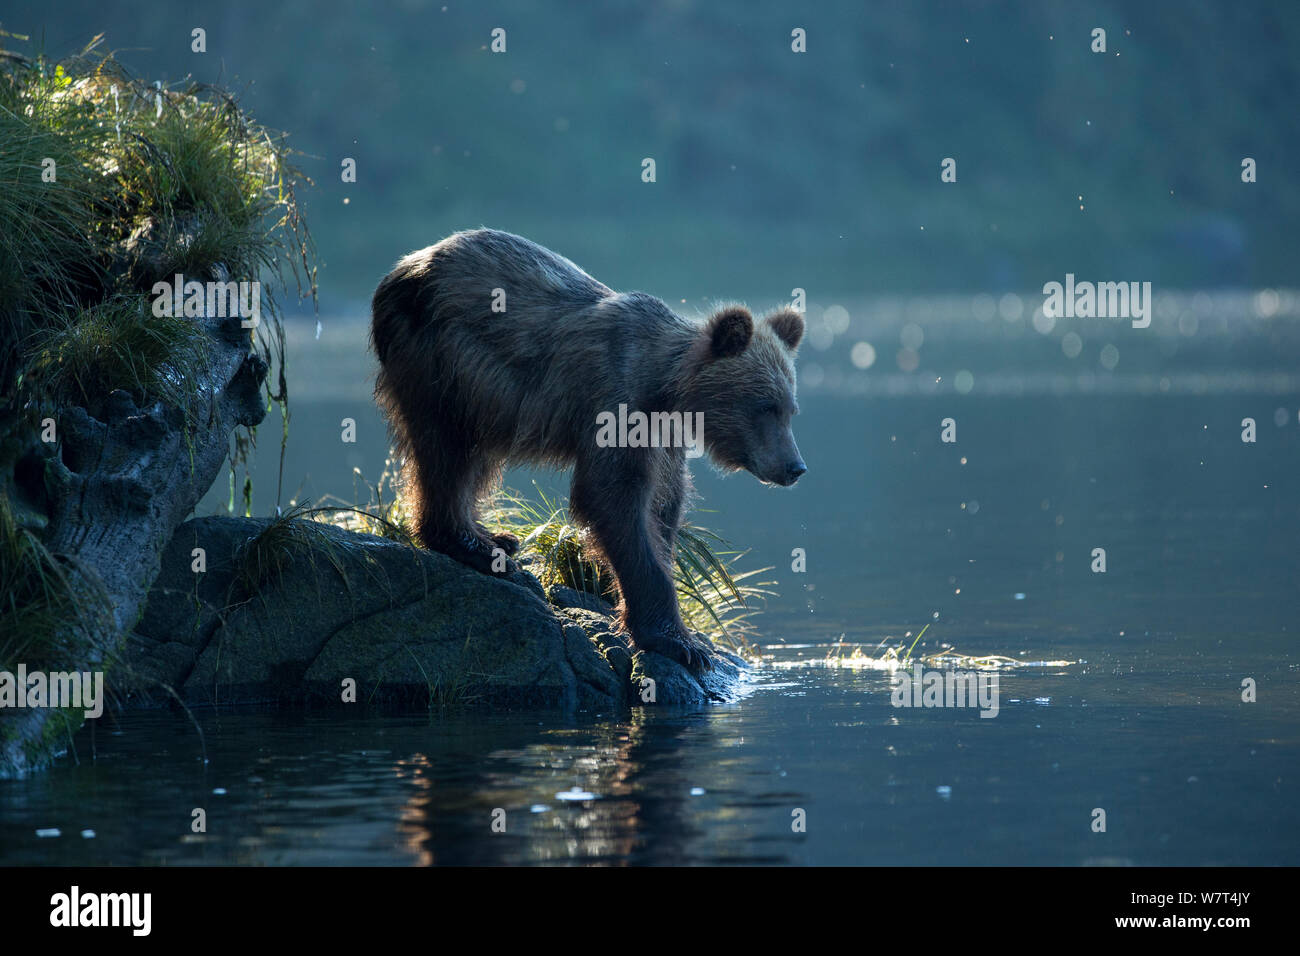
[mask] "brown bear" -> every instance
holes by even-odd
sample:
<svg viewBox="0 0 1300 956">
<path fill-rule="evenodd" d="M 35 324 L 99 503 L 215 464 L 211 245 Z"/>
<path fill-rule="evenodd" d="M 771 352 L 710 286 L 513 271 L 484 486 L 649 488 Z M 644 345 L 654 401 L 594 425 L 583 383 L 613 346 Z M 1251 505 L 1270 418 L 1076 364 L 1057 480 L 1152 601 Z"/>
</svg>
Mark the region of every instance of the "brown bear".
<svg viewBox="0 0 1300 956">
<path fill-rule="evenodd" d="M 461 232 L 401 259 L 373 294 L 371 343 L 381 365 L 375 390 L 407 469 L 407 482 L 422 543 L 488 574 L 518 547 L 511 535 L 492 535 L 478 522 L 477 503 L 493 487 L 507 462 L 573 467 L 570 512 L 588 531 L 619 582 L 621 620 L 637 648 L 659 652 L 695 669 L 710 667 L 707 650 L 682 623 L 672 574 L 677 534 L 690 487 L 687 459 L 705 450 L 722 471 L 747 470 L 765 483 L 790 486 L 806 471 L 790 427 L 797 410 L 794 358 L 805 328 L 801 314 L 783 307 L 757 322 L 742 305 L 723 306 L 702 322 L 685 318 L 648 293 L 616 293 L 558 254 L 511 233 L 481 229 Z"/>
</svg>

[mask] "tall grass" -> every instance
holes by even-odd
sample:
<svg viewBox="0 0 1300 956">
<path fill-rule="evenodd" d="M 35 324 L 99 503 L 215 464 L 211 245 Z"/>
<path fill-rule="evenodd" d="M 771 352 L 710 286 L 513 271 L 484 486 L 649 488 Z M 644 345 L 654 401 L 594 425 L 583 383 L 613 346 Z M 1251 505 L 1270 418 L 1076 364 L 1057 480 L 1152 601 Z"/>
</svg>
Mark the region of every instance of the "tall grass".
<svg viewBox="0 0 1300 956">
<path fill-rule="evenodd" d="M 266 271 L 283 280 L 285 265 L 297 277 L 299 289 L 314 289 L 311 242 L 295 202 L 294 187 L 300 179 L 283 139 L 250 121 L 232 98 L 215 88 L 194 84 L 180 90 L 155 88 L 131 76 L 112 55 L 98 53 L 99 37 L 79 54 L 57 64 L 11 52 L 0 55 L 0 396 L 11 396 L 18 389 L 32 331 L 75 326 L 86 312 L 126 295 L 147 296 L 153 283 L 179 273 L 206 277 L 220 263 L 237 279 L 255 279 Z M 259 345 L 269 354 L 278 324 L 272 320 Z M 275 299 L 266 297 L 263 315 L 276 316 Z"/>
<path fill-rule="evenodd" d="M 9 670 L 20 661 L 33 668 L 65 662 L 74 648 L 60 641 L 58 635 L 67 635 L 66 622 L 81 613 L 64 567 L 47 549 L 37 534 L 20 524 L 7 497 L 0 494 L 0 670 Z"/>
<path fill-rule="evenodd" d="M 420 545 L 409 503 L 399 490 L 400 468 L 395 458 L 390 455 L 377 482 L 372 483 L 363 476 L 360 468 L 354 468 L 354 483 L 353 502 L 348 504 L 332 496 L 323 497 L 318 508 L 312 510 L 314 518 L 354 532 L 372 535 L 412 546 Z"/>
</svg>

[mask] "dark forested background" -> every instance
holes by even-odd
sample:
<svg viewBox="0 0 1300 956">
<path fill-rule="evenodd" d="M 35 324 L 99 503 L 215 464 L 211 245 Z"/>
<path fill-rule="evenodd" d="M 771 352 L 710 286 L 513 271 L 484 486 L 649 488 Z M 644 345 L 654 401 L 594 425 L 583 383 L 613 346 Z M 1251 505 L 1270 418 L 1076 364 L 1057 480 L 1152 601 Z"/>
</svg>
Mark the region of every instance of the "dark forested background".
<svg viewBox="0 0 1300 956">
<path fill-rule="evenodd" d="M 1297 117 L 1300 4 L 1209 2 L 820 2 L 815 4 L 668 2 L 544 3 L 533 2 L 267 3 L 238 0 L 191 11 L 186 3 L 8 2 L 0 25 L 54 57 L 73 52 L 98 32 L 136 74 L 173 83 L 188 77 L 228 85 L 261 121 L 289 132 L 316 187 L 305 199 L 321 256 L 324 307 L 363 302 L 397 255 L 458 229 L 484 224 L 519 232 L 560 250 L 615 287 L 640 287 L 668 298 L 716 295 L 737 287 L 756 297 L 784 299 L 795 285 L 834 294 L 1036 287 L 1063 274 L 1151 280 L 1159 287 L 1294 284 L 1292 239 L 1300 208 Z M 1247 155 L 1258 162 L 1259 183 L 1242 184 L 1239 164 Z M 940 161 L 957 159 L 958 182 L 940 183 Z M 357 183 L 339 180 L 343 157 L 357 159 Z M 791 52 L 791 29 L 807 30 L 807 54 Z M 504 55 L 487 49 L 495 27 L 508 31 Z M 207 53 L 191 52 L 192 28 L 207 30 Z M 1107 30 L 1107 53 L 1090 50 L 1094 27 Z M 657 161 L 657 183 L 640 181 L 644 157 Z"/>
</svg>

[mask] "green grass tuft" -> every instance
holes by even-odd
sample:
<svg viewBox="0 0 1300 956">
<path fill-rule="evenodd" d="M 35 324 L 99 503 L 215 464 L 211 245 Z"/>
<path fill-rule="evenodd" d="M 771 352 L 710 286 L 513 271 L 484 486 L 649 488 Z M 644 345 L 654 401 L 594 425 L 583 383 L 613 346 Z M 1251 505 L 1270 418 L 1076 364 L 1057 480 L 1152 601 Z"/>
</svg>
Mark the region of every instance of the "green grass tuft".
<svg viewBox="0 0 1300 956">
<path fill-rule="evenodd" d="M 36 533 L 19 525 L 6 496 L 0 494 L 0 670 L 11 670 L 18 662 L 36 668 L 66 660 L 74 649 L 61 643 L 68 633 L 67 622 L 78 615 L 78 604 L 63 566 L 46 548 Z"/>
<path fill-rule="evenodd" d="M 372 483 L 364 478 L 360 468 L 354 468 L 354 500 L 352 504 L 327 505 L 326 502 L 340 500 L 331 496 L 322 497 L 320 506 L 313 510 L 313 518 L 353 532 L 371 535 L 415 547 L 419 546 L 420 542 L 414 526 L 414 518 L 406 500 L 396 488 L 400 470 L 394 458 L 390 456 L 377 483 Z M 366 490 L 366 500 L 362 502 L 361 491 Z"/>
<path fill-rule="evenodd" d="M 691 629 L 703 632 L 717 643 L 739 653 L 752 653 L 755 632 L 753 603 L 773 593 L 770 589 L 773 582 L 754 580 L 771 568 L 740 572 L 736 566 L 746 553 L 730 550 L 727 542 L 715 533 L 693 524 L 679 529 L 674 576 L 683 622 Z M 484 519 L 489 527 L 515 534 L 520 540 L 520 554 L 538 559 L 530 568 L 546 587 L 557 584 L 592 593 L 614 604 L 618 599 L 617 583 L 611 571 L 593 558 L 584 531 L 570 521 L 566 504 L 547 498 L 539 487 L 537 503 L 510 492 L 502 492 Z"/>
<path fill-rule="evenodd" d="M 250 597 L 259 593 L 268 585 L 279 584 L 287 567 L 300 557 L 308 557 L 313 563 L 317 554 L 323 555 L 345 583 L 349 582 L 342 561 L 322 524 L 312 520 L 312 510 L 304 504 L 290 508 L 271 520 L 264 529 L 241 545 L 235 557 L 232 590 Z"/>
<path fill-rule="evenodd" d="M 93 410 L 113 389 L 126 389 L 138 404 L 158 399 L 170 406 L 187 409 L 196 399 L 197 385 L 207 360 L 207 343 L 203 332 L 189 319 L 153 315 L 148 303 L 137 296 L 116 296 L 72 316 L 61 317 L 33 335 L 28 344 L 29 377 L 33 385 L 56 406 L 74 405 Z"/>
</svg>

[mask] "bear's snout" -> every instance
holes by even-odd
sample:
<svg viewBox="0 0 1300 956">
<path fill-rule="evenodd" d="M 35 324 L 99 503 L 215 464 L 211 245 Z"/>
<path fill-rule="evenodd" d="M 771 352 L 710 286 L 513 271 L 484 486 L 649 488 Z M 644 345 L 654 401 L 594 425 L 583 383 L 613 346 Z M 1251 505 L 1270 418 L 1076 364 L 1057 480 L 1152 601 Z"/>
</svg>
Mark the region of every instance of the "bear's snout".
<svg viewBox="0 0 1300 956">
<path fill-rule="evenodd" d="M 755 473 L 760 480 L 766 483 L 784 487 L 793 486 L 801 476 L 808 470 L 806 465 L 800 457 L 766 473 Z"/>
<path fill-rule="evenodd" d="M 792 485 L 808 470 L 806 465 L 800 457 L 789 463 L 785 467 L 783 478 L 778 479 L 777 483 L 783 486 L 788 487 Z"/>
</svg>

